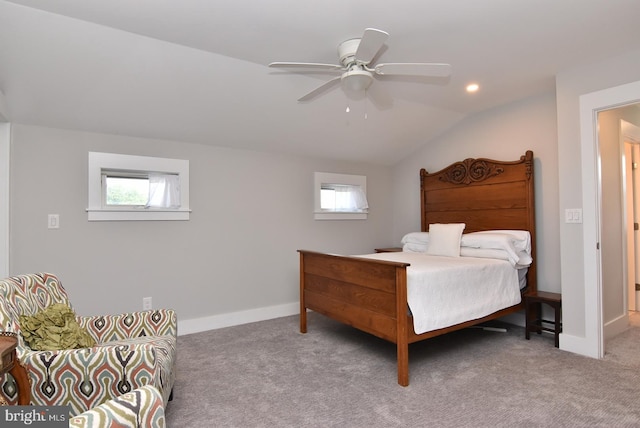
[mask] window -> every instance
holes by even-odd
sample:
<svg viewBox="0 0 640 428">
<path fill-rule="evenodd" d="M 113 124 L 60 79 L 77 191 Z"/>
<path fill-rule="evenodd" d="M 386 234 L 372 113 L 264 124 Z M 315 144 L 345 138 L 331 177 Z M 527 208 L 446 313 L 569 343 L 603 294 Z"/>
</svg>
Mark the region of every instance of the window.
<svg viewBox="0 0 640 428">
<path fill-rule="evenodd" d="M 165 174 L 153 172 L 110 170 L 103 169 L 101 174 L 102 192 L 102 208 L 153 208 L 176 209 L 181 207 L 180 194 L 180 176 L 176 174 Z"/>
<path fill-rule="evenodd" d="M 89 195 L 88 220 L 93 221 L 130 220 L 188 220 L 190 212 L 189 205 L 189 161 L 181 160 L 105 153 L 89 152 Z"/>
<path fill-rule="evenodd" d="M 149 181 L 148 174 L 142 174 L 133 172 L 107 171 L 102 171 L 102 184 L 103 188 L 102 193 L 105 199 L 103 202 L 103 207 L 142 207 L 146 206 L 149 199 Z"/>
<path fill-rule="evenodd" d="M 368 211 L 368 204 L 366 196 L 366 176 L 327 173 L 315 172 L 315 206 L 314 219 L 319 220 L 367 219 Z"/>
<path fill-rule="evenodd" d="M 332 212 L 365 212 L 368 207 L 365 193 L 360 185 L 355 185 L 333 184 L 323 183 L 321 186 L 321 210 Z"/>
</svg>

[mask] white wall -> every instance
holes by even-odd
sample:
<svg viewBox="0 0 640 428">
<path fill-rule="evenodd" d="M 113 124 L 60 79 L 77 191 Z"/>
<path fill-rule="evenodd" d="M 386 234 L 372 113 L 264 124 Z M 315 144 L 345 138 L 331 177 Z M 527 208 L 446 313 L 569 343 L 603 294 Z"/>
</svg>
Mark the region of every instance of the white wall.
<svg viewBox="0 0 640 428">
<path fill-rule="evenodd" d="M 6 277 L 9 273 L 9 239 L 10 233 L 9 220 L 9 201 L 10 187 L 9 183 L 10 173 L 10 149 L 11 127 L 10 123 L 2 122 L 2 116 L 0 113 L 0 277 Z M 2 95 L 0 91 L 0 102 L 2 99 Z"/>
<path fill-rule="evenodd" d="M 534 154 L 534 180 L 536 207 L 537 265 L 538 286 L 540 290 L 560 292 L 559 246 L 558 233 L 559 224 L 557 182 L 558 177 L 556 111 L 554 94 L 550 93 L 530 98 L 489 110 L 465 120 L 449 132 L 426 144 L 422 149 L 394 167 L 394 227 L 393 232 L 394 244 L 398 244 L 405 233 L 420 230 L 419 171 L 422 166 L 430 172 L 435 172 L 458 160 L 481 157 L 503 160 L 516 160 L 528 150 L 532 150 Z"/>
<path fill-rule="evenodd" d="M 182 333 L 224 325 L 226 314 L 238 322 L 296 312 L 298 308 L 298 248 L 349 254 L 372 252 L 373 248 L 391 245 L 391 170 L 384 167 L 221 148 L 187 143 L 150 140 L 19 125 L 14 124 L 11 150 L 11 274 L 46 271 L 59 275 L 77 312 L 81 314 L 115 313 L 141 309 L 143 296 L 152 296 L 154 307 L 171 307 L 177 310 Z M 190 163 L 190 196 L 192 212 L 190 221 L 160 222 L 87 222 L 87 158 L 89 150 L 188 159 Z M 313 221 L 313 175 L 315 171 L 366 175 L 370 209 L 369 219 L 365 221 Z M 48 213 L 60 214 L 60 229 L 47 229 Z M 274 307 L 272 313 L 263 309 Z"/>
<path fill-rule="evenodd" d="M 6 103 L 6 99 L 4 94 L 1 90 L 0 93 L 0 123 L 3 122 L 10 122 L 9 118 L 8 111 Z"/>
<path fill-rule="evenodd" d="M 10 149 L 10 133 L 11 127 L 8 117 L 5 97 L 2 91 L 0 91 L 0 277 L 7 277 L 9 270 L 9 202 L 9 169 L 10 163 L 9 159 Z"/>
<path fill-rule="evenodd" d="M 562 72 L 556 76 L 556 89 L 558 120 L 558 150 L 560 211 L 570 208 L 581 208 L 583 195 L 581 157 L 580 108 L 580 96 L 604 89 L 640 80 L 640 50 L 597 63 Z M 561 348 L 579 351 L 581 339 L 587 337 L 585 302 L 584 252 L 580 251 L 584 244 L 582 224 L 570 224 L 560 223 L 560 234 L 561 275 L 563 299 L 563 334 L 561 338 Z"/>
</svg>

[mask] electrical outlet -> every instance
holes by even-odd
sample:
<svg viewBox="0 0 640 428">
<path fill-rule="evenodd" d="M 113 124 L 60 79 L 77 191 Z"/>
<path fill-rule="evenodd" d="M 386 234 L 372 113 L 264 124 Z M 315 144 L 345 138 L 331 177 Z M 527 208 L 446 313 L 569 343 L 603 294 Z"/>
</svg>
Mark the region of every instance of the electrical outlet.
<svg viewBox="0 0 640 428">
<path fill-rule="evenodd" d="M 59 227 L 59 215 L 57 214 L 49 214 L 48 217 L 48 228 L 51 229 L 58 229 Z"/>
<path fill-rule="evenodd" d="M 144 297 L 143 300 L 143 310 L 151 310 L 152 308 L 152 297 Z"/>
</svg>

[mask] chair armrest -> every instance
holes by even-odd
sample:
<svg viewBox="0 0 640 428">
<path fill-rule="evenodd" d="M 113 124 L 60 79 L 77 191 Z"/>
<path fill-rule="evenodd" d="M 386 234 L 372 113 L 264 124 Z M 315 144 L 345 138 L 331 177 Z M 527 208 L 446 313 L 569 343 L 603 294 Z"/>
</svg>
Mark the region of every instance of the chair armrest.
<svg viewBox="0 0 640 428">
<path fill-rule="evenodd" d="M 98 428 L 115 426 L 128 428 L 147 427 L 163 428 L 166 426 L 164 409 L 162 397 L 155 387 L 147 385 L 104 403 L 96 407 L 70 419 L 69 428 Z"/>
<path fill-rule="evenodd" d="M 91 348 L 70 349 L 53 351 L 46 351 L 28 350 L 18 357 L 29 373 L 29 367 L 42 367 L 51 377 L 55 377 L 57 371 L 64 373 L 68 364 L 72 364 L 73 370 L 76 370 L 80 367 L 97 367 L 101 362 L 113 364 L 114 356 L 121 356 L 118 360 L 124 366 L 129 359 L 136 361 L 136 368 L 140 364 L 148 367 L 151 372 L 156 364 L 156 350 L 152 343 L 125 343 L 98 345 Z"/>
<path fill-rule="evenodd" d="M 77 319 L 81 327 L 86 328 L 90 335 L 99 343 L 128 339 L 143 336 L 177 336 L 177 317 L 175 311 L 171 309 L 159 309 L 155 310 L 143 311 L 114 315 L 90 316 L 78 316 Z"/>
</svg>

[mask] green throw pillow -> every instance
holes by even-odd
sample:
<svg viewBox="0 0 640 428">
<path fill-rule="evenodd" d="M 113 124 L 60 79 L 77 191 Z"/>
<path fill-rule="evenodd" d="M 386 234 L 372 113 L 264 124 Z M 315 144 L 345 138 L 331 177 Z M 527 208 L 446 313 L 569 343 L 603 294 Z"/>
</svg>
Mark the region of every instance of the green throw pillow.
<svg viewBox="0 0 640 428">
<path fill-rule="evenodd" d="M 33 350 L 56 350 L 85 348 L 94 346 L 96 342 L 76 321 L 76 316 L 72 309 L 66 305 L 61 303 L 55 303 L 43 310 L 32 316 L 20 315 L 19 318 L 21 333 L 27 345 Z"/>
</svg>

